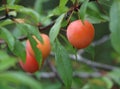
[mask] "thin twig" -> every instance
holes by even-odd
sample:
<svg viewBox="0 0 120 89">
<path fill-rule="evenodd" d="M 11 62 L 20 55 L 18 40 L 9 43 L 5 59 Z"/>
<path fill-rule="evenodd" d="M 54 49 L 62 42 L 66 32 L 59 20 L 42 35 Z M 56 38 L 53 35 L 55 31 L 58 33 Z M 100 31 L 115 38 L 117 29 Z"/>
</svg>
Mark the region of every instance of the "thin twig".
<svg viewBox="0 0 120 89">
<path fill-rule="evenodd" d="M 109 40 L 110 40 L 110 39 L 109 35 L 106 35 L 104 36 L 100 39 L 98 40 L 93 42 L 92 45 L 95 46 L 100 45 L 104 43 Z"/>
<path fill-rule="evenodd" d="M 39 27 L 39 31 L 42 32 L 42 31 L 50 29 L 54 24 L 56 22 L 53 22 L 48 25 L 44 27 Z M 21 36 L 23 37 L 19 37 L 18 40 L 23 41 L 27 39 L 27 36 Z M 4 40 L 0 40 L 0 44 L 4 44 L 6 42 Z"/>
<path fill-rule="evenodd" d="M 41 27 L 38 27 L 40 32 L 46 30 L 50 29 L 55 23 L 55 21 L 54 21 L 48 25 L 44 27 L 39 26 Z"/>
<path fill-rule="evenodd" d="M 102 73 L 96 72 L 91 73 L 87 72 L 73 72 L 73 77 L 82 78 L 95 78 L 100 77 L 105 75 L 100 74 Z M 43 78 L 46 79 L 51 78 L 55 78 L 56 76 L 57 75 L 53 72 L 41 72 L 39 76 L 39 78 Z"/>
<path fill-rule="evenodd" d="M 0 21 L 6 20 L 7 19 L 6 16 L 1 16 L 0 19 Z"/>
</svg>

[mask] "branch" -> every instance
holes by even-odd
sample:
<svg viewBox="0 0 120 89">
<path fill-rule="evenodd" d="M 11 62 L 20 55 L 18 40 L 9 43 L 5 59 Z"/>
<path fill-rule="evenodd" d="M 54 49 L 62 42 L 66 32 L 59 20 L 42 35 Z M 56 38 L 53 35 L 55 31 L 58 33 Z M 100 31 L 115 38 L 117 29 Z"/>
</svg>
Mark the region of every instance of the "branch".
<svg viewBox="0 0 120 89">
<path fill-rule="evenodd" d="M 100 77 L 105 75 L 100 74 L 102 73 L 96 72 L 91 73 L 85 72 L 73 72 L 73 77 L 82 78 L 95 78 Z M 57 75 L 53 72 L 41 72 L 39 76 L 39 78 L 43 78 L 46 79 L 51 78 L 55 78 L 56 76 Z"/>
<path fill-rule="evenodd" d="M 96 72 L 91 73 L 83 72 L 74 72 L 73 75 L 73 77 L 84 78 L 95 78 L 100 77 L 105 75 L 100 74 L 102 73 Z"/>
<path fill-rule="evenodd" d="M 109 65 L 95 62 L 88 59 L 84 58 L 78 54 L 76 55 L 75 57 L 75 55 L 70 55 L 70 58 L 73 60 L 78 60 L 77 61 L 81 63 L 84 63 L 92 67 L 94 67 L 105 70 L 111 70 L 118 69 L 120 68 Z M 77 55 L 77 59 L 76 58 L 76 57 Z"/>
<path fill-rule="evenodd" d="M 92 43 L 93 46 L 96 46 L 104 43 L 110 39 L 109 35 L 107 35 L 103 36 L 100 40 L 98 40 Z"/>
<path fill-rule="evenodd" d="M 113 66 L 101 63 L 98 63 L 90 60 L 83 57 L 78 54 L 76 55 L 69 55 L 69 57 L 73 60 L 77 61 L 81 63 L 87 64 L 89 66 L 101 69 L 111 71 L 109 70 L 120 69 L 117 67 Z M 54 56 L 54 53 L 51 53 L 51 56 Z M 77 59 L 76 60 L 76 58 L 77 58 Z"/>
<path fill-rule="evenodd" d="M 46 30 L 50 29 L 55 23 L 55 21 L 54 21 L 48 25 L 44 27 L 42 27 L 40 26 L 41 27 L 38 26 L 40 32 Z"/>
<path fill-rule="evenodd" d="M 48 25 L 44 27 L 38 27 L 40 32 L 51 28 L 55 23 L 54 21 Z M 21 41 L 27 40 L 27 36 L 21 36 L 23 37 L 19 37 L 18 40 Z M 0 45 L 5 43 L 5 41 L 4 40 L 0 40 Z"/>
<path fill-rule="evenodd" d="M 47 63 L 50 68 L 52 71 L 53 72 L 54 72 L 55 77 L 60 81 L 63 86 L 64 84 L 64 83 L 61 78 L 55 67 L 53 66 L 49 60 L 48 59 Z M 52 73 L 51 75 L 53 75 Z"/>
<path fill-rule="evenodd" d="M 6 16 L 2 16 L 1 18 L 0 16 L 0 21 L 5 20 L 8 18 Z"/>
</svg>

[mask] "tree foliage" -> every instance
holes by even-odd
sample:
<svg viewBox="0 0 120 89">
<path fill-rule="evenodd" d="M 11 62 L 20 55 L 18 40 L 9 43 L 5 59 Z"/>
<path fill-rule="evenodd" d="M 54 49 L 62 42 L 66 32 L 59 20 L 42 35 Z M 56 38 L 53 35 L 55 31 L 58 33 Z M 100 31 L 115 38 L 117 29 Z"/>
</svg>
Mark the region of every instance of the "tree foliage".
<svg viewBox="0 0 120 89">
<path fill-rule="evenodd" d="M 14 89 L 12 88 L 20 89 L 29 89 L 27 88 L 34 89 L 118 89 L 120 86 L 120 64 L 119 66 L 120 60 L 120 24 L 119 26 L 120 20 L 120 0 L 0 0 L 0 89 Z M 93 41 L 87 48 L 83 49 L 77 49 L 72 46 L 69 42 L 66 36 L 66 30 L 68 25 L 73 21 L 78 20 L 78 19 L 87 20 L 93 24 L 95 28 L 95 36 Z M 29 39 L 33 49 L 35 53 L 35 57 L 37 61 L 42 67 L 40 70 L 32 74 L 27 73 L 22 70 L 19 64 L 19 60 L 26 61 L 26 55 L 25 46 L 27 38 Z M 35 35 L 37 39 L 41 42 L 43 42 L 41 36 L 38 34 L 43 33 L 47 34 L 50 38 L 52 49 L 51 53 L 42 66 L 42 56 L 40 51 L 36 47 L 36 43 L 32 36 Z"/>
</svg>

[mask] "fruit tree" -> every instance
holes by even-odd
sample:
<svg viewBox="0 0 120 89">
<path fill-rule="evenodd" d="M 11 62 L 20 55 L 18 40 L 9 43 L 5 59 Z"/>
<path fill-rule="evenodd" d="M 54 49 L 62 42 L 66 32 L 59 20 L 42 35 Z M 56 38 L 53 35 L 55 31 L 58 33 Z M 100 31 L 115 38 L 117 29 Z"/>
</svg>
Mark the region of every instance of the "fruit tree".
<svg viewBox="0 0 120 89">
<path fill-rule="evenodd" d="M 120 0 L 0 0 L 0 89 L 120 89 L 120 27 Z"/>
</svg>

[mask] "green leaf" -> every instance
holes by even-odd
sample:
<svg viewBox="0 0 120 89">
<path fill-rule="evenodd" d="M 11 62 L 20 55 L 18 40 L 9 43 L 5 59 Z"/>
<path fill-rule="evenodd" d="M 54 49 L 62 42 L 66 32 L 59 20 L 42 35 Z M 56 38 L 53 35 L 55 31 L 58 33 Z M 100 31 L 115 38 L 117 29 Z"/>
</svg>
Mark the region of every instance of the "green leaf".
<svg viewBox="0 0 120 89">
<path fill-rule="evenodd" d="M 113 85 L 113 83 L 111 79 L 107 77 L 104 77 L 102 78 L 106 84 L 107 89 L 111 89 Z"/>
<path fill-rule="evenodd" d="M 89 53 L 91 55 L 92 59 L 94 59 L 95 53 L 94 46 L 91 45 L 89 46 L 86 48 L 85 47 L 85 52 Z"/>
<path fill-rule="evenodd" d="M 7 4 L 9 5 L 13 5 L 15 2 L 15 0 L 7 0 Z"/>
<path fill-rule="evenodd" d="M 43 2 L 46 2 L 43 0 L 36 0 L 34 7 L 36 11 L 40 14 L 42 14 L 43 11 L 42 8 L 43 10 L 42 6 Z"/>
<path fill-rule="evenodd" d="M 15 23 L 14 22 L 8 19 L 8 20 L 3 21 L 0 23 L 0 27 L 6 26 L 7 25 Z"/>
<path fill-rule="evenodd" d="M 0 50 L 0 56 L 1 54 L 0 59 L 0 71 L 6 70 L 7 69 L 15 65 L 17 61 L 16 59 L 12 57 L 7 54 L 6 53 L 6 52 Z"/>
<path fill-rule="evenodd" d="M 68 8 L 66 7 L 56 7 L 52 12 L 50 16 L 58 15 L 59 16 L 62 14 L 67 12 L 68 10 Z M 64 9 L 63 10 L 63 8 L 64 8 Z"/>
<path fill-rule="evenodd" d="M 5 40 L 5 41 L 8 45 L 8 47 L 10 48 L 11 52 L 14 48 L 15 41 L 13 36 L 12 35 L 6 28 L 0 27 L 0 37 Z"/>
<path fill-rule="evenodd" d="M 40 66 L 41 66 L 42 62 L 42 55 L 41 51 L 37 48 L 37 43 L 34 38 L 30 35 L 28 37 L 30 41 L 30 43 L 32 47 L 33 51 L 34 49 L 36 59 Z"/>
<path fill-rule="evenodd" d="M 6 82 L 6 86 L 10 86 L 10 84 L 16 85 L 17 87 L 18 83 L 20 86 L 20 84 L 26 86 L 30 87 L 28 88 L 31 89 L 42 89 L 42 88 L 39 82 L 30 77 L 29 76 L 19 72 L 3 72 L 5 73 L 0 73 L 0 82 Z M 13 88 L 12 89 L 15 87 L 13 85 Z"/>
<path fill-rule="evenodd" d="M 55 46 L 55 50 L 54 48 L 55 52 L 55 62 L 56 60 L 57 69 L 66 87 L 66 89 L 70 89 L 72 82 L 72 64 L 67 51 L 65 49 L 59 42 L 57 39 Z"/>
<path fill-rule="evenodd" d="M 66 7 L 66 2 L 67 4 L 68 0 L 60 0 L 59 2 L 59 6 L 58 6 L 52 11 L 51 15 L 53 16 L 54 15 L 58 15 L 59 17 L 62 13 L 66 13 L 68 11 L 68 7 Z"/>
<path fill-rule="evenodd" d="M 5 82 L 0 83 L 0 85 L 1 89 L 14 89 L 10 86 L 7 86 L 3 83 Z"/>
<path fill-rule="evenodd" d="M 54 42 L 56 38 L 59 33 L 61 25 L 63 19 L 65 14 L 62 14 L 56 21 L 56 22 L 51 29 L 49 34 L 51 43 L 53 43 Z"/>
<path fill-rule="evenodd" d="M 85 18 L 86 13 L 89 0 L 84 0 L 83 4 L 81 6 L 79 11 L 80 17 L 83 21 Z"/>
<path fill-rule="evenodd" d="M 29 21 L 30 19 L 36 24 L 39 23 L 40 19 L 40 17 L 38 13 L 34 10 L 29 8 L 24 8 L 26 7 L 22 8 L 18 11 L 21 13 L 25 14 L 29 17 Z M 33 19 L 31 19 L 31 18 L 32 18 Z"/>
<path fill-rule="evenodd" d="M 76 52 L 77 50 L 72 46 L 68 40 L 64 35 L 60 34 L 61 40 L 62 38 L 62 43 L 64 43 L 64 46 L 68 52 L 72 54 L 76 54 Z"/>
<path fill-rule="evenodd" d="M 12 9 L 16 11 L 17 12 L 22 13 L 20 14 L 25 14 L 28 18 L 26 20 L 28 19 L 33 21 L 31 22 L 34 22 L 36 25 L 40 20 L 40 16 L 39 15 L 35 10 L 21 6 L 22 5 L 8 5 L 7 7 L 10 9 Z M 5 10 L 5 7 L 0 7 L 0 11 Z"/>
<path fill-rule="evenodd" d="M 17 56 L 21 58 L 21 60 L 25 62 L 26 58 L 26 52 L 25 47 L 20 41 L 16 40 L 15 41 L 14 50 L 12 52 Z"/>
<path fill-rule="evenodd" d="M 116 83 L 120 85 L 120 69 L 116 69 L 114 70 L 107 75 L 108 77 L 112 78 L 112 80 L 116 82 Z"/>
<path fill-rule="evenodd" d="M 93 23 L 99 23 L 109 21 L 109 17 L 108 16 L 103 14 L 104 13 L 101 13 L 98 7 L 95 3 L 91 2 L 90 3 L 89 1 L 88 6 L 86 14 L 86 19 Z"/>
<path fill-rule="evenodd" d="M 110 27 L 111 35 L 111 39 L 112 45 L 116 51 L 120 54 L 120 40 L 119 42 L 120 34 L 120 24 L 119 26 L 120 20 L 120 0 L 115 0 L 112 6 L 111 5 L 110 16 Z"/>
<path fill-rule="evenodd" d="M 43 41 L 42 36 L 41 38 L 40 33 L 37 28 L 28 24 L 19 24 L 16 26 L 20 29 L 23 29 L 27 32 L 29 40 L 30 40 L 30 44 L 32 45 L 33 51 L 34 49 L 36 59 L 41 66 L 42 60 L 42 56 L 40 50 L 36 47 L 37 45 L 36 40 L 35 42 L 35 38 L 34 40 L 32 36 L 34 35 L 42 44 Z M 24 61 L 24 60 L 23 59 L 23 61 Z"/>
<path fill-rule="evenodd" d="M 29 34 L 33 35 L 41 42 L 43 42 L 41 35 L 40 37 L 40 32 L 39 32 L 37 27 L 32 26 L 28 24 L 17 24 L 17 27 L 21 30 L 27 31 L 26 32 L 29 36 Z"/>
<path fill-rule="evenodd" d="M 68 1 L 69 0 L 60 0 L 59 6 L 62 7 L 64 7 Z"/>
</svg>

